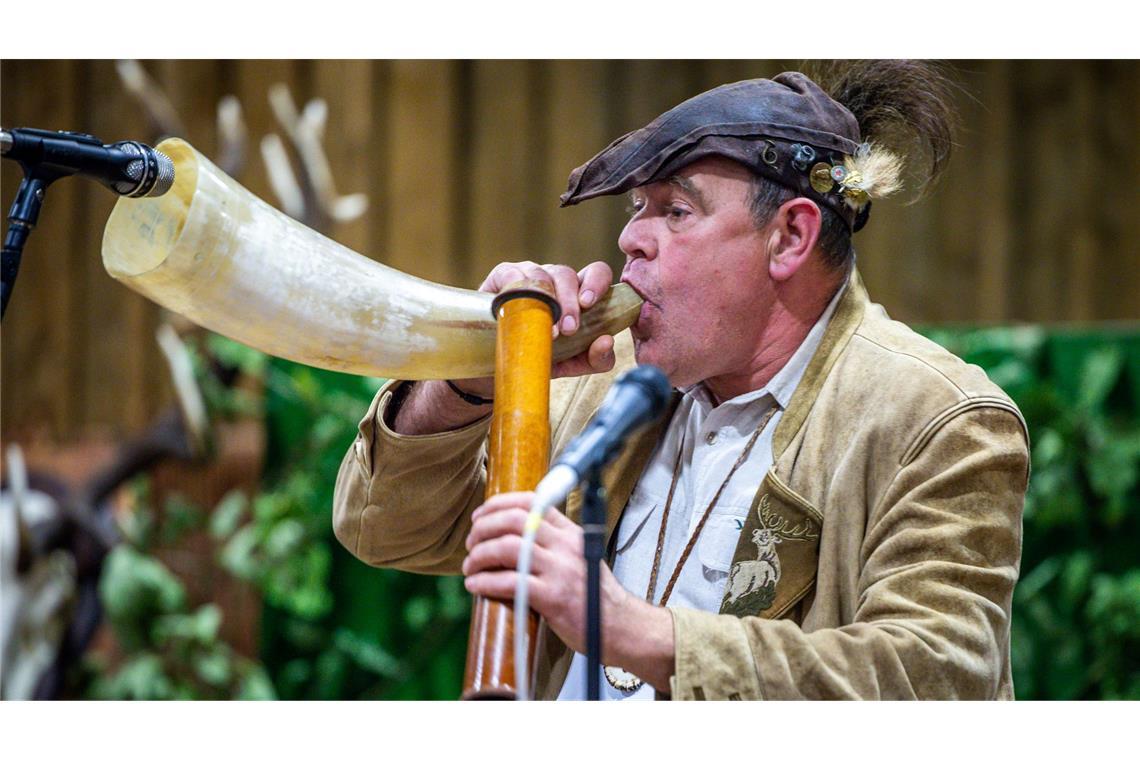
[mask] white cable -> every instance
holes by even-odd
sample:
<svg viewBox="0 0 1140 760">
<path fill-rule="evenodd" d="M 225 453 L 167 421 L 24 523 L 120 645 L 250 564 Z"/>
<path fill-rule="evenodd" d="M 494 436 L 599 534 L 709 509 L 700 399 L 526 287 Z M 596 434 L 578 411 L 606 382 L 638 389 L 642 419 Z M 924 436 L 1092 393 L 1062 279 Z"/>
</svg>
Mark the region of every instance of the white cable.
<svg viewBox="0 0 1140 760">
<path fill-rule="evenodd" d="M 516 674 L 516 691 L 519 702 L 529 700 L 529 678 L 527 656 L 528 639 L 527 634 L 528 594 L 528 583 L 532 555 L 538 529 L 541 525 L 547 509 L 562 502 L 578 482 L 578 474 L 568 466 L 560 465 L 553 468 L 537 486 L 524 529 L 517 566 L 517 579 L 514 603 L 514 658 Z"/>
</svg>

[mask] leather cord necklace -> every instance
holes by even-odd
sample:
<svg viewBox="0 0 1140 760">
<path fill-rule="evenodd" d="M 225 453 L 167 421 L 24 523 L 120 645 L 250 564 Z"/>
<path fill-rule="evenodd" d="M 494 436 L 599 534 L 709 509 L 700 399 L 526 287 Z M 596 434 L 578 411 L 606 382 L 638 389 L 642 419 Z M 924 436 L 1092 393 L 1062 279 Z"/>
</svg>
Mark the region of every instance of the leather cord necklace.
<svg viewBox="0 0 1140 760">
<path fill-rule="evenodd" d="M 682 552 L 676 564 L 660 600 L 656 604 L 661 607 L 665 606 L 680 575 L 681 571 L 710 515 L 732 477 L 748 458 L 756 442 L 778 409 L 779 405 L 774 402 L 759 424 L 706 508 Z M 682 435 L 677 454 L 670 487 L 662 516 L 651 574 L 646 593 L 646 601 L 652 604 L 656 588 L 671 506 L 680 475 L 684 448 L 686 430 Z M 603 670 L 606 680 L 615 689 L 627 695 L 636 692 L 644 683 L 641 678 L 619 667 L 606 665 Z"/>
</svg>

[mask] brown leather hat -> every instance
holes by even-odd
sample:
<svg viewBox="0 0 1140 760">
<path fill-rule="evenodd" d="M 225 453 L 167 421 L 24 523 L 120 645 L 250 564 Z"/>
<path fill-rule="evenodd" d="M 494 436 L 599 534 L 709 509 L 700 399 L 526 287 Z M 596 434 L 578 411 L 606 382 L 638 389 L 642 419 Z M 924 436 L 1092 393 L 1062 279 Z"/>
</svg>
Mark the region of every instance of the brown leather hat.
<svg viewBox="0 0 1140 760">
<path fill-rule="evenodd" d="M 854 204 L 847 200 L 836 182 L 825 182 L 825 175 L 841 176 L 844 157 L 854 154 L 861 143 L 859 126 L 854 116 L 801 72 L 785 72 L 772 79 L 754 79 L 724 85 L 697 95 L 668 111 L 643 128 L 624 135 L 571 173 L 561 205 L 572 205 L 596 196 L 620 194 L 633 188 L 670 177 L 691 162 L 713 154 L 729 158 L 774 181 L 835 210 L 854 230 L 863 226 L 870 201 Z"/>
</svg>

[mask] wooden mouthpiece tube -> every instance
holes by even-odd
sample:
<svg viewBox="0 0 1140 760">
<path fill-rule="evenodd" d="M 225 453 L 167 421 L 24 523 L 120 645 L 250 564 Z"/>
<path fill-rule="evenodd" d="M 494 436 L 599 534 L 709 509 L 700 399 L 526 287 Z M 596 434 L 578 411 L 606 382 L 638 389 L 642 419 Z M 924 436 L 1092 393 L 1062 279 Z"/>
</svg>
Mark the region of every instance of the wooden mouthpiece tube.
<svg viewBox="0 0 1140 760">
<path fill-rule="evenodd" d="M 495 399 L 488 449 L 486 498 L 505 492 L 534 490 L 549 466 L 550 433 L 549 416 L 549 393 L 552 347 L 552 327 L 560 312 L 551 287 L 545 282 L 526 280 L 505 287 L 492 304 L 497 323 Z M 462 699 L 515 699 L 517 691 L 513 644 L 514 614 L 511 604 L 476 596 L 474 600 Z M 532 675 L 538 618 L 533 612 L 528 617 L 529 643 L 527 672 Z"/>
</svg>

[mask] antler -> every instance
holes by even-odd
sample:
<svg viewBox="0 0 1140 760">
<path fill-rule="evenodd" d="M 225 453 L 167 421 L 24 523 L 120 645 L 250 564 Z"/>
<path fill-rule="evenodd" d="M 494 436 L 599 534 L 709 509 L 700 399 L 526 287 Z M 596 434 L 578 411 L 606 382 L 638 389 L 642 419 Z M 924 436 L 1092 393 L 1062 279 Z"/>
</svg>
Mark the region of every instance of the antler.
<svg viewBox="0 0 1140 760">
<path fill-rule="evenodd" d="M 769 507 L 769 502 L 767 494 L 762 498 L 759 510 L 760 523 L 762 527 L 769 530 L 782 539 L 789 540 L 807 540 L 816 538 L 817 534 L 810 532 L 811 526 L 810 521 L 806 520 L 789 531 L 787 518 L 781 515 L 774 514 Z"/>
<path fill-rule="evenodd" d="M 261 148 L 272 186 L 286 212 L 314 229 L 327 230 L 331 223 L 352 221 L 362 215 L 368 207 L 368 199 L 364 194 L 358 193 L 342 196 L 337 194 L 329 162 L 321 144 L 328 115 L 327 103 L 319 98 L 309 101 L 302 112 L 298 113 L 287 86 L 277 83 L 268 90 L 270 104 L 298 159 L 299 172 L 294 174 L 284 142 L 278 135 L 268 135 L 262 139 Z"/>
<path fill-rule="evenodd" d="M 294 173 L 285 142 L 279 136 L 272 134 L 262 138 L 261 149 L 272 187 L 286 213 L 315 229 L 327 231 L 333 223 L 353 221 L 367 210 L 368 198 L 363 194 L 338 195 L 328 160 L 321 143 L 328 117 L 327 103 L 320 98 L 309 101 L 299 114 L 286 85 L 278 83 L 271 87 L 268 94 L 270 105 L 296 155 L 299 171 Z M 186 136 L 186 129 L 170 98 L 137 60 L 118 60 L 115 68 L 126 90 L 145 112 L 157 141 L 168 136 Z M 238 176 L 245 163 L 247 135 L 239 101 L 231 94 L 220 99 L 217 108 L 218 152 L 217 164 L 227 175 Z"/>
<path fill-rule="evenodd" d="M 219 100 L 217 107 L 218 156 L 217 165 L 230 176 L 238 176 L 245 164 L 247 144 L 247 130 L 242 115 L 241 103 L 235 95 L 226 95 Z"/>
<path fill-rule="evenodd" d="M 175 107 L 163 88 L 151 77 L 137 60 L 126 59 L 116 61 L 115 66 L 119 77 L 129 95 L 136 101 L 146 114 L 151 127 L 153 143 L 169 137 L 190 137 Z M 219 145 L 217 165 L 230 176 L 238 176 L 244 164 L 246 148 L 246 130 L 238 100 L 233 95 L 227 95 L 217 102 L 217 124 Z"/>
<path fill-rule="evenodd" d="M 174 136 L 186 137 L 186 131 L 177 111 L 164 91 L 146 71 L 137 60 L 118 60 L 115 65 L 119 77 L 127 91 L 139 104 L 145 112 L 155 135 L 155 141 Z"/>
<path fill-rule="evenodd" d="M 208 415 L 202 393 L 194 376 L 192 361 L 186 345 L 178 335 L 174 326 L 169 322 L 163 322 L 157 330 L 156 337 L 169 368 L 184 426 L 191 456 L 202 456 L 208 448 L 210 432 Z"/>
</svg>

